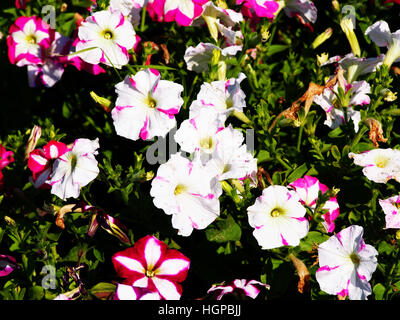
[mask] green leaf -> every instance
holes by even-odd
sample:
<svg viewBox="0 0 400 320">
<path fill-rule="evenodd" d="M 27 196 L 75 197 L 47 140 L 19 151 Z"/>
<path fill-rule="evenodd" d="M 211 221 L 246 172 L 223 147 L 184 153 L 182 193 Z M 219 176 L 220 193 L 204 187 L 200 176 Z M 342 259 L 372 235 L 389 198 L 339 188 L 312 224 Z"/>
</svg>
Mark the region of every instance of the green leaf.
<svg viewBox="0 0 400 320">
<path fill-rule="evenodd" d="M 31 300 L 40 300 L 44 297 L 45 293 L 43 288 L 40 286 L 33 286 L 28 289 L 28 298 Z"/>
<path fill-rule="evenodd" d="M 386 290 L 383 284 L 379 283 L 373 287 L 373 291 L 376 300 L 383 300 L 383 297 Z"/>
<path fill-rule="evenodd" d="M 216 227 L 210 226 L 206 231 L 206 236 L 209 241 L 213 241 L 218 243 L 222 243 L 230 241 L 239 241 L 241 237 L 241 229 L 239 225 L 235 221 L 232 216 L 228 215 L 227 219 L 219 219 L 216 223 Z"/>
<path fill-rule="evenodd" d="M 335 145 L 334 144 L 331 148 L 331 152 L 333 157 L 338 161 L 341 159 L 341 154 L 337 146 Z"/>
<path fill-rule="evenodd" d="M 307 236 L 300 241 L 299 247 L 300 251 L 302 251 L 311 252 L 314 246 L 320 244 L 325 241 L 329 239 L 329 236 L 320 232 L 316 231 L 311 231 L 309 232 L 308 232 Z"/>
<path fill-rule="evenodd" d="M 269 45 L 268 51 L 268 55 L 270 56 L 283 51 L 289 48 L 289 46 L 287 45 L 271 45 L 270 47 Z"/>
<path fill-rule="evenodd" d="M 393 246 L 388 243 L 384 241 L 383 241 L 381 242 L 380 242 L 378 247 L 378 251 L 381 255 L 383 253 L 387 255 L 390 255 L 393 250 L 394 250 Z"/>
<path fill-rule="evenodd" d="M 297 168 L 291 173 L 287 179 L 287 182 L 290 183 L 298 179 L 299 178 L 303 177 L 303 175 L 308 171 L 307 164 L 305 163 L 303 164 Z"/>
</svg>

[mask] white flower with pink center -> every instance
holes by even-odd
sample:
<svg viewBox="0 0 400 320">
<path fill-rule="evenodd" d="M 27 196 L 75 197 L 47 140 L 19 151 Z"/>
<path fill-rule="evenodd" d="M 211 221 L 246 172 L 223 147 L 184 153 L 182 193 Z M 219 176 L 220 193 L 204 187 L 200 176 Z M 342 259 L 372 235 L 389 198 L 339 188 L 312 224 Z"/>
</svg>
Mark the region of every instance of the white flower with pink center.
<svg viewBox="0 0 400 320">
<path fill-rule="evenodd" d="M 304 178 L 300 178 L 289 184 L 290 187 L 294 189 L 296 193 L 299 197 L 301 203 L 306 205 L 313 210 L 315 210 L 319 196 L 319 191 L 322 194 L 326 193 L 329 189 L 327 186 L 319 182 L 317 178 L 305 175 Z M 322 223 L 325 228 L 327 232 L 333 232 L 335 227 L 334 220 L 338 217 L 339 213 L 339 206 L 336 197 L 332 197 L 328 199 L 320 209 L 328 211 L 321 216 L 324 220 Z"/>
<path fill-rule="evenodd" d="M 387 148 L 389 149 L 375 149 L 363 152 L 364 153 L 357 154 L 350 152 L 349 154 L 349 158 L 354 159 L 354 164 L 364 167 L 363 168 L 362 172 L 368 179 L 377 183 L 386 183 L 388 180 L 393 179 L 400 181 L 400 150 L 398 150 Z"/>
<path fill-rule="evenodd" d="M 309 223 L 305 216 L 307 211 L 300 203 L 298 196 L 283 186 L 273 185 L 263 190 L 262 195 L 256 199 L 255 203 L 247 209 L 249 223 L 251 227 L 255 228 L 253 234 L 262 249 L 271 249 L 283 246 L 295 246 L 299 245 L 301 239 L 307 235 L 309 228 Z"/>
<path fill-rule="evenodd" d="M 246 106 L 246 100 L 245 102 L 246 95 L 240 87 L 240 83 L 247 77 L 241 72 L 237 78 L 232 78 L 225 81 L 216 81 L 209 83 L 203 83 L 195 101 L 194 100 L 190 106 L 190 118 L 196 117 L 201 110 L 205 109 L 215 113 L 222 117 L 223 121 L 234 111 L 243 112 L 243 110 Z"/>
<path fill-rule="evenodd" d="M 112 260 L 115 269 L 119 277 L 124 278 L 123 286 L 118 286 L 117 295 L 120 298 L 131 299 L 139 296 L 143 301 L 146 298 L 153 301 L 159 295 L 162 300 L 179 300 L 182 293 L 182 288 L 180 283 L 184 281 L 190 266 L 190 260 L 177 250 L 169 249 L 167 245 L 153 236 L 147 236 L 137 241 L 133 247 L 128 248 L 113 255 Z M 138 289 L 130 288 L 128 286 L 138 287 L 148 290 L 147 293 L 141 292 L 139 295 Z"/>
<path fill-rule="evenodd" d="M 323 93 L 314 97 L 314 102 L 319 105 L 326 113 L 326 119 L 324 123 L 332 129 L 335 129 L 346 122 L 345 115 L 342 107 L 346 107 L 347 118 L 353 121 L 355 133 L 359 131 L 359 123 L 361 120 L 361 116 L 360 112 L 353 109 L 352 106 L 359 105 L 368 105 L 370 102 L 370 97 L 367 95 L 371 93 L 371 86 L 365 81 L 357 81 L 350 84 L 345 83 L 344 93 L 349 95 L 349 100 L 344 102 L 348 105 L 342 106 L 337 105 L 337 97 L 339 84 L 338 83 L 331 88 L 326 88 Z"/>
<path fill-rule="evenodd" d="M 98 137 L 94 140 L 84 139 L 76 139 L 71 149 L 71 150 L 58 157 L 54 163 L 50 177 L 51 193 L 56 195 L 60 198 L 64 200 L 71 197 L 78 198 L 80 193 L 80 189 L 88 184 L 96 178 L 99 172 L 98 163 L 95 157 L 98 153 L 97 149 L 99 148 Z"/>
<path fill-rule="evenodd" d="M 178 153 L 171 156 L 169 160 L 160 166 L 157 172 L 157 176 L 153 179 L 150 194 L 153 198 L 154 205 L 158 208 L 162 209 L 168 215 L 172 215 L 172 226 L 178 230 L 178 234 L 184 236 L 190 236 L 194 229 L 203 230 L 214 221 L 220 214 L 220 206 L 219 197 L 222 193 L 222 189 L 218 180 L 198 161 L 190 161 Z"/>
<path fill-rule="evenodd" d="M 80 58 L 86 62 L 92 64 L 97 64 L 102 63 L 116 68 L 120 68 L 129 62 L 129 57 L 128 50 L 132 49 L 136 42 L 136 34 L 132 25 L 124 16 L 120 11 L 114 11 L 105 10 L 96 12 L 87 18 L 78 29 L 78 33 L 79 41 L 76 46 L 76 51 Z"/>
<path fill-rule="evenodd" d="M 380 205 L 385 214 L 385 218 L 386 224 L 385 229 L 392 228 L 396 229 L 400 229 L 400 196 L 398 195 L 382 200 L 380 198 L 379 203 Z"/>
<path fill-rule="evenodd" d="M 226 294 L 239 293 L 254 299 L 257 297 L 263 287 L 269 289 L 270 286 L 261 282 L 254 280 L 239 279 L 235 279 L 235 280 L 227 284 L 223 283 L 218 285 L 213 285 L 206 293 L 218 293 L 217 300 L 221 300 Z"/>
<path fill-rule="evenodd" d="M 164 20 L 167 22 L 175 21 L 179 24 L 183 26 L 188 26 L 192 24 L 193 20 L 200 16 L 203 11 L 203 5 L 209 1 L 207 0 L 164 0 L 164 5 L 163 9 L 164 15 Z"/>
<path fill-rule="evenodd" d="M 9 33 L 10 34 L 7 39 L 8 47 L 8 53 L 10 62 L 20 67 L 25 65 L 36 64 L 42 62 L 42 51 L 46 49 L 50 46 L 50 27 L 40 18 L 35 16 L 29 17 L 19 17 L 10 28 Z"/>
<path fill-rule="evenodd" d="M 320 286 L 321 290 L 329 294 L 342 296 L 348 296 L 350 300 L 366 300 L 368 295 L 372 293 L 371 287 L 368 281 L 370 280 L 377 266 L 377 257 L 378 253 L 374 247 L 364 243 L 363 236 L 363 229 L 361 226 L 354 225 L 342 230 L 338 233 L 319 245 L 318 250 L 318 259 L 320 268 L 316 271 L 316 278 Z"/>
<path fill-rule="evenodd" d="M 148 140 L 157 136 L 164 137 L 176 124 L 175 115 L 178 114 L 183 103 L 181 95 L 183 91 L 183 86 L 172 81 L 162 80 L 159 71 L 152 69 L 146 69 L 136 73 L 134 76 L 127 76 L 124 81 L 116 84 L 116 92 L 118 96 L 115 107 L 112 111 L 112 116 L 117 134 L 126 138 L 137 141 L 140 137 L 143 140 Z"/>
</svg>

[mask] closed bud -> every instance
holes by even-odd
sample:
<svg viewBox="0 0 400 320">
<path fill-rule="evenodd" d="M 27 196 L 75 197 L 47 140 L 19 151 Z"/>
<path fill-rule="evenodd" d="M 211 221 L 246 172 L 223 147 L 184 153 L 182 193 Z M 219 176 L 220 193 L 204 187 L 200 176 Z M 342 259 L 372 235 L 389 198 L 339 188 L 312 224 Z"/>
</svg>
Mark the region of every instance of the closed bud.
<svg viewBox="0 0 400 320">
<path fill-rule="evenodd" d="M 311 45 L 313 49 L 315 49 L 320 45 L 330 38 L 332 36 L 333 30 L 332 28 L 327 28 L 324 32 L 317 36 L 315 40 L 313 41 L 312 45 Z"/>
</svg>

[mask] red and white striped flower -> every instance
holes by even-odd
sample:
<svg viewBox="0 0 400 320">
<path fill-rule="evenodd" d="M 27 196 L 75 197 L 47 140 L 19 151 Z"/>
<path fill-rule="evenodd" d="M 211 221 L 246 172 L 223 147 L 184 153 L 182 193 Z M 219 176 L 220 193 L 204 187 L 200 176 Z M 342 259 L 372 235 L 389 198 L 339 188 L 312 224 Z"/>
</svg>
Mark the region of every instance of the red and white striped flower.
<svg viewBox="0 0 400 320">
<path fill-rule="evenodd" d="M 270 286 L 261 282 L 254 280 L 239 279 L 235 279 L 235 280 L 227 284 L 223 283 L 218 285 L 213 285 L 206 293 L 217 293 L 218 295 L 216 299 L 221 300 L 225 294 L 241 294 L 249 297 L 255 299 L 258 295 L 263 287 L 268 288 L 269 290 Z"/>
<path fill-rule="evenodd" d="M 45 23 L 42 19 L 36 16 L 28 17 L 24 16 L 18 18 L 10 28 L 9 33 L 10 34 L 7 39 L 9 60 L 13 64 L 15 64 L 19 67 L 32 64 L 37 64 L 42 62 L 42 57 L 43 51 L 50 47 L 50 41 L 51 43 L 50 35 L 51 31 L 50 26 Z"/>
<path fill-rule="evenodd" d="M 49 183 L 49 179 L 52 172 L 53 168 L 54 161 L 68 151 L 70 149 L 63 143 L 52 140 L 42 148 L 33 150 L 29 155 L 28 164 L 28 168 L 33 172 L 32 181 L 35 188 L 50 187 Z"/>
<path fill-rule="evenodd" d="M 303 178 L 300 178 L 289 184 L 290 187 L 294 189 L 296 193 L 300 198 L 300 202 L 308 206 L 313 210 L 316 208 L 317 202 L 319 195 L 319 191 L 322 194 L 326 193 L 329 189 L 326 185 L 322 184 L 317 178 L 305 175 Z M 333 232 L 335 227 L 334 220 L 338 217 L 339 213 L 339 206 L 336 197 L 329 198 L 320 209 L 328 211 L 321 216 L 324 220 L 322 223 L 325 228 L 327 232 Z"/>
<path fill-rule="evenodd" d="M 306 210 L 301 204 L 297 195 L 283 186 L 273 185 L 263 190 L 262 195 L 256 199 L 255 204 L 251 206 L 247 209 L 248 213 L 249 224 L 254 228 L 253 235 L 257 240 L 262 249 L 270 249 L 285 246 L 297 246 L 302 238 L 307 235 L 309 228 L 308 220 L 305 218 Z"/>
<path fill-rule="evenodd" d="M 113 255 L 112 260 L 116 271 L 119 277 L 124 278 L 123 284 L 141 288 L 146 288 L 152 292 L 156 292 L 160 295 L 161 299 L 170 300 L 179 300 L 182 293 L 182 286 L 179 284 L 185 280 L 190 266 L 190 260 L 180 252 L 174 249 L 169 249 L 167 245 L 153 236 L 148 235 L 136 242 L 134 246 L 117 253 Z M 133 291 L 126 287 L 120 287 L 118 295 L 126 297 L 127 291 L 129 291 L 131 295 Z"/>
<path fill-rule="evenodd" d="M 116 106 L 112 111 L 112 116 L 117 134 L 126 138 L 137 141 L 140 137 L 143 140 L 148 140 L 158 136 L 164 137 L 176 124 L 175 115 L 178 114 L 183 103 L 181 95 L 183 91 L 183 86 L 172 81 L 162 80 L 159 72 L 154 69 L 146 69 L 138 72 L 133 76 L 127 76 L 124 81 L 116 84 L 116 92 L 118 95 L 116 102 Z"/>
<path fill-rule="evenodd" d="M 147 288 L 136 287 L 134 286 L 118 283 L 117 286 L 115 293 L 115 297 L 114 295 L 115 300 L 161 300 L 161 296 L 160 295 L 157 291 L 155 292 L 152 291 Z"/>
</svg>

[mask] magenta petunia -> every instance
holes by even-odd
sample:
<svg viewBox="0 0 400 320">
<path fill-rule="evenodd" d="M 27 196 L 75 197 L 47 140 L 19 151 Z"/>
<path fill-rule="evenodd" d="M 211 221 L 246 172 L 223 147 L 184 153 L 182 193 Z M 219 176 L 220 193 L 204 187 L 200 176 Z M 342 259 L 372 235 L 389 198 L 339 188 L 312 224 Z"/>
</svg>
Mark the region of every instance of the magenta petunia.
<svg viewBox="0 0 400 320">
<path fill-rule="evenodd" d="M 3 277 L 8 275 L 15 270 L 19 268 L 15 258 L 7 255 L 4 255 L 0 254 L 0 277 Z"/>
<path fill-rule="evenodd" d="M 152 292 L 156 292 L 160 295 L 161 299 L 168 300 L 179 300 L 182 293 L 182 286 L 179 284 L 185 280 L 190 266 L 190 260 L 180 252 L 174 249 L 169 249 L 167 245 L 153 236 L 148 235 L 136 242 L 134 246 L 114 254 L 112 258 L 113 263 L 118 276 L 124 279 L 123 284 L 141 288 L 145 288 Z"/>
</svg>

